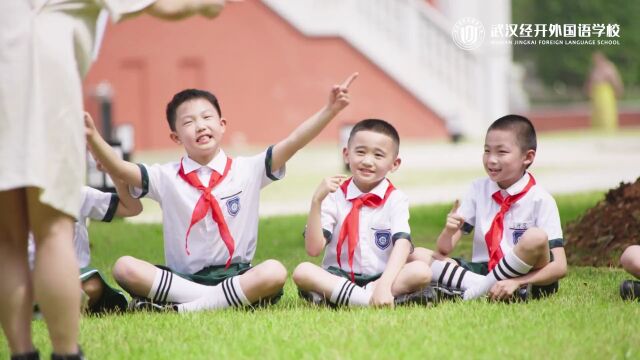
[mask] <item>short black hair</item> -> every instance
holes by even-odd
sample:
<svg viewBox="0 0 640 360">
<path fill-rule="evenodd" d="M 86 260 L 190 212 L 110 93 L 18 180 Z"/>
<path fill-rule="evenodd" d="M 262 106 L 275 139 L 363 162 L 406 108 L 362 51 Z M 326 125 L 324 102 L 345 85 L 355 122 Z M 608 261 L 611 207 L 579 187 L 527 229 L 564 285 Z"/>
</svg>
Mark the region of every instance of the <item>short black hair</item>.
<svg viewBox="0 0 640 360">
<path fill-rule="evenodd" d="M 537 150 L 537 138 L 535 128 L 529 119 L 520 115 L 511 114 L 502 117 L 494 121 L 487 130 L 487 133 L 492 130 L 503 130 L 515 133 L 517 142 L 523 153 L 529 150 Z"/>
<path fill-rule="evenodd" d="M 375 119 L 366 119 L 362 120 L 355 124 L 351 130 L 348 141 L 348 145 L 357 132 L 364 131 L 371 131 L 386 135 L 390 137 L 396 146 L 396 154 L 398 153 L 400 144 L 400 138 L 398 133 L 394 126 L 386 121 L 379 119 Z"/>
<path fill-rule="evenodd" d="M 185 89 L 174 95 L 171 101 L 167 104 L 166 111 L 166 117 L 171 130 L 175 132 L 176 115 L 177 109 L 181 104 L 194 99 L 205 99 L 211 103 L 217 111 L 219 116 L 222 117 L 220 106 L 216 96 L 209 92 L 204 90 L 194 89 Z"/>
</svg>

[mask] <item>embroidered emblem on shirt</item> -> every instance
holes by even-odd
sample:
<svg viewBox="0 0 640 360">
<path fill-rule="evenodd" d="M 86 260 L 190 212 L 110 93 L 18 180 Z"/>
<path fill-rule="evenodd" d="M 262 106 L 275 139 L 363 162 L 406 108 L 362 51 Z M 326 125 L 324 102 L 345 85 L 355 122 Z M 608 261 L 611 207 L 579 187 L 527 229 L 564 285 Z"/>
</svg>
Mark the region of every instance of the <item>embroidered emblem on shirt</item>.
<svg viewBox="0 0 640 360">
<path fill-rule="evenodd" d="M 391 232 L 388 230 L 377 230 L 374 234 L 376 246 L 382 250 L 384 250 L 390 246 L 391 242 Z"/>
<path fill-rule="evenodd" d="M 516 245 L 519 241 L 520 238 L 528 228 L 528 224 L 526 223 L 516 223 L 510 228 L 512 231 L 512 237 L 513 245 Z"/>
<path fill-rule="evenodd" d="M 227 210 L 230 215 L 235 217 L 239 212 L 240 210 L 240 200 L 239 196 L 234 196 L 226 201 L 226 204 Z"/>
</svg>

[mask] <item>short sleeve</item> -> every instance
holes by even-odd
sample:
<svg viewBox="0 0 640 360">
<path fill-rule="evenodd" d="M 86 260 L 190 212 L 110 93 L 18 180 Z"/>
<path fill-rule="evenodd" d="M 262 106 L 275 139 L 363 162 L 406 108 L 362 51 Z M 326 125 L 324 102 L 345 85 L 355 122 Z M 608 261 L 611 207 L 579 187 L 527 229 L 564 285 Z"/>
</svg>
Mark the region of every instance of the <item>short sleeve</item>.
<svg viewBox="0 0 640 360">
<path fill-rule="evenodd" d="M 546 233 L 550 244 L 550 248 L 560 247 L 564 246 L 563 234 L 561 226 L 561 222 L 557 205 L 554 199 L 551 195 L 545 193 L 545 196 L 541 197 L 541 202 L 538 208 L 538 212 L 536 220 L 536 227 L 543 229 Z"/>
<path fill-rule="evenodd" d="M 82 192 L 82 197 L 83 199 L 81 207 L 80 216 L 82 218 L 90 218 L 96 220 L 108 222 L 112 220 L 117 208 L 119 201 L 117 194 L 113 193 L 105 192 L 89 187 L 83 187 Z"/>
<path fill-rule="evenodd" d="M 393 200 L 390 221 L 393 242 L 399 239 L 404 238 L 411 241 L 411 232 L 409 222 L 410 215 L 409 210 L 409 201 L 407 196 L 403 193 L 397 190 L 390 195 L 389 200 Z"/>
<path fill-rule="evenodd" d="M 156 164 L 150 166 L 143 164 L 137 164 L 140 170 L 141 176 L 141 187 L 136 187 L 130 186 L 129 189 L 130 195 L 135 198 L 140 198 L 148 196 L 150 198 L 159 202 L 161 197 L 158 195 L 162 193 L 161 187 L 163 186 L 162 175 L 162 165 Z"/>
<path fill-rule="evenodd" d="M 328 244 L 331 240 L 337 224 L 337 218 L 338 214 L 335 193 L 334 194 L 330 194 L 322 201 L 321 208 L 321 226 L 323 230 L 323 234 Z"/>
<path fill-rule="evenodd" d="M 477 184 L 475 181 L 470 187 L 466 194 L 462 200 L 458 209 L 457 214 L 463 217 L 465 223 L 462 228 L 463 232 L 467 234 L 471 232 L 475 226 L 477 204 L 476 199 L 477 194 L 481 193 L 479 188 L 477 190 Z"/>
<path fill-rule="evenodd" d="M 98 0 L 102 7 L 108 11 L 111 18 L 114 23 L 119 21 L 124 15 L 141 11 L 155 2 L 157 0 Z"/>
<path fill-rule="evenodd" d="M 260 156 L 260 164 L 256 164 L 257 168 L 261 173 L 261 189 L 268 185 L 274 181 L 281 180 L 285 176 L 286 170 L 286 165 L 283 165 L 281 168 L 274 172 L 272 172 L 272 159 L 273 145 L 270 145 Z"/>
</svg>

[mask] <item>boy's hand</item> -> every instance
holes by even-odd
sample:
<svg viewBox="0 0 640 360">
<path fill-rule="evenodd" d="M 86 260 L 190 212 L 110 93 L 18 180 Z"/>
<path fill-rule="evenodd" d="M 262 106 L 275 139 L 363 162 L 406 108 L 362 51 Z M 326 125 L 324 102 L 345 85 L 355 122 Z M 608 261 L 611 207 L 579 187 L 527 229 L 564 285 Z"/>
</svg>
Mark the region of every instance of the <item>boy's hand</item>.
<svg viewBox="0 0 640 360">
<path fill-rule="evenodd" d="M 328 177 L 322 180 L 322 181 L 316 190 L 313 196 L 313 200 L 317 202 L 322 202 L 328 194 L 336 191 L 340 186 L 348 177 L 344 175 L 336 175 L 334 176 Z"/>
<path fill-rule="evenodd" d="M 512 279 L 508 279 L 500 281 L 493 285 L 488 294 L 489 299 L 494 301 L 507 299 L 513 295 L 516 290 L 521 286 L 516 280 Z"/>
<path fill-rule="evenodd" d="M 332 89 L 329 97 L 329 101 L 327 106 L 330 111 L 334 113 L 338 113 L 350 104 L 350 98 L 348 94 L 348 88 L 353 81 L 357 78 L 359 74 L 355 72 L 348 77 L 342 84 L 338 85 L 334 85 Z"/>
<path fill-rule="evenodd" d="M 460 205 L 459 201 L 460 200 L 456 199 L 453 206 L 451 210 L 448 214 L 445 228 L 448 232 L 453 233 L 457 231 L 463 226 L 464 222 L 464 218 L 456 213 Z"/>
<path fill-rule="evenodd" d="M 394 307 L 394 298 L 391 292 L 390 288 L 383 286 L 378 286 L 381 284 L 375 284 L 377 285 L 374 290 L 372 296 L 370 300 L 370 305 L 374 307 L 380 307 L 387 306 Z"/>
<path fill-rule="evenodd" d="M 91 116 L 88 112 L 84 112 L 84 116 L 85 132 L 86 138 L 89 139 L 98 134 L 98 130 L 96 129 L 94 121 Z"/>
</svg>

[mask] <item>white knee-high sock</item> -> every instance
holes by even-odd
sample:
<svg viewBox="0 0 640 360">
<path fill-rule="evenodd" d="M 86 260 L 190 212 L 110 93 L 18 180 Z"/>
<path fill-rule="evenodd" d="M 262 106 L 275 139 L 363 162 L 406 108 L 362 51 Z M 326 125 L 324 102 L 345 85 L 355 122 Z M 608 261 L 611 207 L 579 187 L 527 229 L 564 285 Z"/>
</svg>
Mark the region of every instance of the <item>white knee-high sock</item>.
<svg viewBox="0 0 640 360">
<path fill-rule="evenodd" d="M 464 294 L 464 300 L 469 300 L 477 298 L 486 294 L 490 290 L 493 285 L 499 281 L 519 277 L 525 275 L 531 270 L 532 266 L 524 262 L 511 249 L 503 255 L 503 257 L 489 274 L 486 275 L 481 283 L 466 290 Z"/>
<path fill-rule="evenodd" d="M 238 276 L 233 276 L 235 277 L 225 279 L 223 282 L 215 286 L 207 286 L 207 290 L 204 295 L 193 301 L 176 305 L 177 312 L 190 312 L 215 309 L 220 309 L 230 307 L 240 307 L 251 304 L 246 297 L 240 285 L 240 281 Z"/>
<path fill-rule="evenodd" d="M 155 303 L 162 304 L 168 302 L 181 303 L 195 300 L 204 294 L 208 287 L 185 279 L 166 270 L 157 268 L 153 284 L 147 297 Z"/>
<path fill-rule="evenodd" d="M 461 290 L 465 290 L 473 286 L 482 282 L 485 276 L 483 276 L 467 270 L 456 264 L 449 262 L 438 260 L 434 260 L 431 266 L 432 274 L 432 284 L 442 285 L 452 289 Z"/>
<path fill-rule="evenodd" d="M 333 290 L 330 298 L 330 302 L 338 306 L 368 306 L 373 292 L 360 287 L 346 279 L 342 281 L 339 281 Z"/>
</svg>

